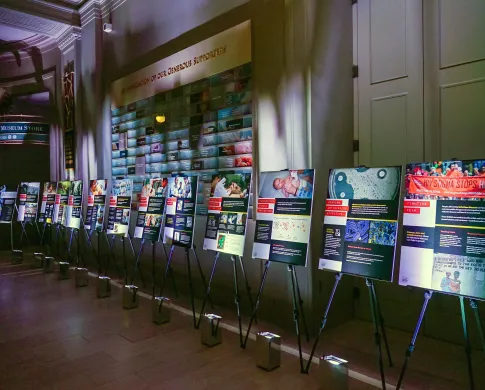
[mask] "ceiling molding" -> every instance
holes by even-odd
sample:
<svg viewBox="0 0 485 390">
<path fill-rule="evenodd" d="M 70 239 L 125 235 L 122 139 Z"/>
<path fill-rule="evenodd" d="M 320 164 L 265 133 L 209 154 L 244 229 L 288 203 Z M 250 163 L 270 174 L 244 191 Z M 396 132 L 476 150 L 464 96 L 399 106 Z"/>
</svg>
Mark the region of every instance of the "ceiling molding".
<svg viewBox="0 0 485 390">
<path fill-rule="evenodd" d="M 72 26 L 61 36 L 57 40 L 58 46 L 62 53 L 64 54 L 68 52 L 73 49 L 76 41 L 81 39 L 82 29 L 79 27 Z"/>
<path fill-rule="evenodd" d="M 68 27 L 64 24 L 33 15 L 6 8 L 0 7 L 0 25 L 2 24 L 34 33 L 56 38 L 64 33 Z"/>
</svg>

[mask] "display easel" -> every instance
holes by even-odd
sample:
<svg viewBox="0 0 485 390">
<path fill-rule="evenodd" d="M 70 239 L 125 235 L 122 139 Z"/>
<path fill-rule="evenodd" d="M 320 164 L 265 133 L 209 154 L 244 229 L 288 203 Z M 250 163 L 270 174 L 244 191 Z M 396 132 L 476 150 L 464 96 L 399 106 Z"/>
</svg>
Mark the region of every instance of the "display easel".
<svg viewBox="0 0 485 390">
<path fill-rule="evenodd" d="M 485 339 L 477 303 L 475 299 L 459 296 L 460 302 L 461 314 L 465 343 L 465 351 L 467 362 L 470 390 L 475 390 L 475 385 L 473 371 L 471 351 L 471 346 L 468 329 L 465 306 L 465 299 L 468 299 L 471 309 L 473 310 L 484 354 L 485 354 Z M 402 384 L 410 358 L 415 348 L 416 341 L 430 300 L 433 294 L 433 291 L 426 291 L 424 295 L 424 302 L 410 343 L 406 351 L 404 364 L 401 370 L 396 389 L 399 390 Z"/>
<path fill-rule="evenodd" d="M 306 340 L 309 341 L 309 335 L 306 323 L 303 307 L 303 301 L 301 298 L 297 277 L 294 265 L 287 265 L 288 271 L 291 275 L 291 284 L 293 307 L 293 317 L 295 324 L 295 328 L 298 341 L 299 356 L 300 362 L 300 368 L 301 372 L 304 372 L 304 368 L 301 343 L 300 320 L 300 314 L 302 318 Z M 260 299 L 271 262 L 271 260 L 266 260 L 262 277 L 253 312 L 251 316 L 246 335 L 244 341 L 241 346 L 243 349 L 246 348 L 247 343 L 252 325 L 256 317 L 256 314 L 260 303 Z"/>
<path fill-rule="evenodd" d="M 192 245 L 192 247 L 185 247 L 188 274 L 189 282 L 190 295 L 193 318 L 193 322 L 194 328 L 197 328 L 197 322 L 195 310 L 195 302 L 192 275 L 190 261 L 190 251 L 192 251 L 196 260 L 204 287 L 205 291 L 207 291 L 208 286 L 205 279 L 202 268 L 199 261 L 196 251 L 195 245 Z M 171 245 L 166 267 L 161 284 L 159 296 L 162 297 L 168 275 L 170 270 L 173 254 L 175 247 L 174 243 Z M 214 307 L 210 295 L 208 297 L 211 307 Z"/>
<path fill-rule="evenodd" d="M 373 279 L 366 278 L 365 281 L 369 291 L 371 314 L 374 327 L 374 341 L 377 351 L 378 363 L 380 372 L 382 388 L 386 390 L 386 385 L 383 360 L 382 355 L 381 335 L 379 328 L 381 329 L 382 335 L 384 342 L 390 367 L 394 366 L 393 365 L 384 324 L 384 320 L 380 308 L 379 302 L 375 288 Z M 320 327 L 304 372 L 308 374 L 312 360 L 319 342 L 322 333 L 326 325 L 330 309 L 339 283 L 344 273 L 338 273 L 335 278 L 335 282 L 328 302 L 324 314 Z"/>
<path fill-rule="evenodd" d="M 107 276 L 108 269 L 109 265 L 109 260 L 112 259 L 116 269 L 119 279 L 120 277 L 121 280 L 122 276 L 120 269 L 116 260 L 115 251 L 114 252 L 115 246 L 115 242 L 116 235 L 112 234 L 111 241 L 107 232 L 105 232 L 105 236 L 108 244 L 109 250 L 109 254 L 108 258 L 106 262 L 105 276 Z M 100 239 L 100 235 L 98 231 L 98 242 Z"/>
<path fill-rule="evenodd" d="M 242 321 L 240 309 L 240 301 L 239 290 L 238 273 L 236 261 L 236 257 L 238 259 L 245 282 L 246 288 L 248 295 L 251 307 L 251 312 L 255 311 L 254 310 L 254 306 L 251 294 L 250 288 L 245 269 L 241 256 L 231 255 L 231 260 L 233 264 L 234 287 L 235 295 L 235 301 L 237 312 L 239 328 L 240 344 L 242 348 L 243 342 L 242 325 Z M 201 310 L 199 316 L 199 320 L 196 327 L 198 329 L 204 313 L 204 309 L 208 298 L 210 294 L 211 287 L 213 278 L 219 257 L 221 253 L 216 251 L 212 269 L 211 273 L 207 287 L 206 293 L 203 300 Z"/>
<path fill-rule="evenodd" d="M 86 239 L 88 244 L 91 248 L 94 256 L 96 260 L 98 267 L 98 277 L 101 276 L 101 272 L 102 264 L 101 266 L 100 246 L 100 242 L 99 231 L 96 229 L 89 229 L 90 231 L 87 230 L 83 219 L 81 219 L 81 224 L 83 229 L 85 233 Z M 94 233 L 95 230 L 97 234 L 97 249 L 95 249 L 93 244 L 92 241 L 92 236 Z"/>
<path fill-rule="evenodd" d="M 131 280 L 131 284 L 133 284 L 133 282 L 136 270 L 138 270 L 140 274 L 140 277 L 143 287 L 146 288 L 146 284 L 144 276 L 139 266 L 139 260 L 142 253 L 144 242 L 144 240 L 141 241 L 140 247 L 138 253 L 138 255 L 135 251 L 133 243 L 131 234 L 128 231 L 128 239 L 131 247 L 135 262 L 134 265 L 134 269 L 133 276 Z"/>
</svg>

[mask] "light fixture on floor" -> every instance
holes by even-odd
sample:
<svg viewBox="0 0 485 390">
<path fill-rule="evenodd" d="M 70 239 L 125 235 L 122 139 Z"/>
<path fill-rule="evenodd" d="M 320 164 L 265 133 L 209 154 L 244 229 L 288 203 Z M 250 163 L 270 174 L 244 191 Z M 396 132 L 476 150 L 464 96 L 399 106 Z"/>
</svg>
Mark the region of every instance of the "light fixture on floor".
<svg viewBox="0 0 485 390">
<path fill-rule="evenodd" d="M 158 123 L 163 123 L 167 120 L 166 119 L 165 115 L 161 114 L 163 115 L 157 115 L 156 118 L 155 118 Z"/>
<path fill-rule="evenodd" d="M 326 356 L 322 356 L 319 361 L 319 365 L 320 381 L 330 388 L 336 390 L 348 390 L 348 369 L 347 365 L 348 361 L 333 355 L 328 355 Z"/>
</svg>

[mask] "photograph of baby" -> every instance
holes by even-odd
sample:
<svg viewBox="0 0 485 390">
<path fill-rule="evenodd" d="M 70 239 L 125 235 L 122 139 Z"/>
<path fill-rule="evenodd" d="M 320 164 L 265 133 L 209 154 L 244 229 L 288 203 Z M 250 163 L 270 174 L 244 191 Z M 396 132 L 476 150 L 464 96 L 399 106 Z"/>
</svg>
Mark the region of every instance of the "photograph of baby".
<svg viewBox="0 0 485 390">
<path fill-rule="evenodd" d="M 259 196 L 262 198 L 298 198 L 311 199 L 313 195 L 314 171 L 312 168 L 307 170 L 295 170 L 272 172 L 265 172 L 261 173 L 260 190 Z"/>
<path fill-rule="evenodd" d="M 220 173 L 212 177 L 211 190 L 211 197 L 231 197 L 244 198 L 248 197 L 250 192 L 251 178 L 251 173 L 236 173 L 220 172 Z"/>
</svg>

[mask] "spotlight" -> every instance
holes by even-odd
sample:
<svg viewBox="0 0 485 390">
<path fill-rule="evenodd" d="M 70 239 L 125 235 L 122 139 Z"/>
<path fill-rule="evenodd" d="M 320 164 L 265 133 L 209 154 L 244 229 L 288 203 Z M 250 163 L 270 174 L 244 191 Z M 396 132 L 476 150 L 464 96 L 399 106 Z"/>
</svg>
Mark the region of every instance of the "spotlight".
<svg viewBox="0 0 485 390">
<path fill-rule="evenodd" d="M 166 119 L 164 115 L 157 115 L 156 118 L 155 118 L 158 123 L 163 123 L 167 120 Z"/>
<path fill-rule="evenodd" d="M 108 33 L 112 32 L 112 24 L 110 23 L 105 23 L 104 22 L 103 27 L 104 32 Z"/>
</svg>

